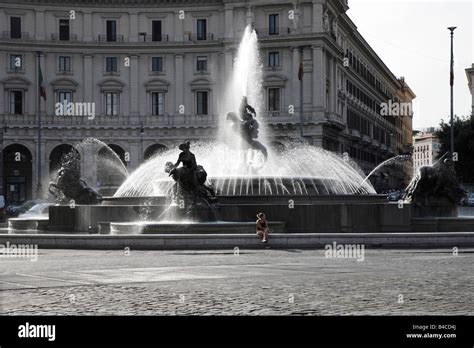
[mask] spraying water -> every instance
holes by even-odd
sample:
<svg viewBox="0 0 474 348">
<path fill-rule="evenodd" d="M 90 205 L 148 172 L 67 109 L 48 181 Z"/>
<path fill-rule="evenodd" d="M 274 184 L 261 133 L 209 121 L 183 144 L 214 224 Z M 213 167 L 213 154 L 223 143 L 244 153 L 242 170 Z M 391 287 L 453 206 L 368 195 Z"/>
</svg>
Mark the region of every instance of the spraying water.
<svg viewBox="0 0 474 348">
<path fill-rule="evenodd" d="M 257 171 L 249 172 L 247 163 L 242 162 L 242 157 L 251 158 L 257 156 L 245 156 L 240 143 L 241 139 L 231 131 L 225 117 L 228 112 L 238 112 L 242 97 L 246 96 L 249 104 L 253 106 L 256 112 L 258 122 L 262 125 L 262 115 L 264 107 L 263 78 L 263 68 L 260 57 L 257 34 L 249 25 L 245 31 L 237 53 L 231 79 L 227 82 L 225 97 L 220 106 L 219 139 L 214 142 L 193 142 L 190 149 L 195 155 L 199 164 L 205 168 L 209 176 L 209 180 L 215 187 L 219 195 L 287 195 L 376 193 L 370 182 L 363 182 L 364 174 L 353 162 L 343 160 L 337 154 L 304 144 L 287 144 L 287 150 L 277 154 L 270 149 L 268 159 Z M 153 157 L 139 167 L 122 185 L 115 193 L 114 197 L 139 197 L 166 196 L 174 183 L 164 171 L 165 163 L 169 161 L 175 163 L 180 151 L 172 149 Z M 264 144 L 268 144 L 265 127 L 260 127 L 259 140 Z"/>
<path fill-rule="evenodd" d="M 401 161 L 407 161 L 412 159 L 411 155 L 398 155 L 384 161 L 374 168 L 365 178 L 362 183 L 362 184 L 366 183 L 369 178 L 375 173 L 382 168 L 388 165 Z"/>
</svg>

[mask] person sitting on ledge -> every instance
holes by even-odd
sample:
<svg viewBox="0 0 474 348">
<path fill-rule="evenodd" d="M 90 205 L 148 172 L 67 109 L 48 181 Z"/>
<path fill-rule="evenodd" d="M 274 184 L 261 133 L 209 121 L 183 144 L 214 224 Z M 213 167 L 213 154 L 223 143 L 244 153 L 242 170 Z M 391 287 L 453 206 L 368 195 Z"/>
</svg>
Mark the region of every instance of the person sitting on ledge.
<svg viewBox="0 0 474 348">
<path fill-rule="evenodd" d="M 256 228 L 256 232 L 258 236 L 262 238 L 262 243 L 267 243 L 268 239 L 269 231 L 268 223 L 266 219 L 266 217 L 264 213 L 258 213 L 257 215 Z"/>
</svg>

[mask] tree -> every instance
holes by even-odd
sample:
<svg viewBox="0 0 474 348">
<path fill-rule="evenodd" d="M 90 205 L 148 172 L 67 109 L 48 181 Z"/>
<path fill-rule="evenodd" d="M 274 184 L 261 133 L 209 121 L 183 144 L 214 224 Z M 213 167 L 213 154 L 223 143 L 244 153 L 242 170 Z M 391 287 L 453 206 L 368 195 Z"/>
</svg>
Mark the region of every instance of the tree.
<svg viewBox="0 0 474 348">
<path fill-rule="evenodd" d="M 454 150 L 458 157 L 458 161 L 455 162 L 455 167 L 457 175 L 461 182 L 466 183 L 474 183 L 474 116 L 459 117 L 455 115 L 454 120 Z M 446 123 L 441 119 L 440 129 L 436 134 L 441 144 L 440 155 L 450 151 L 450 122 Z"/>
</svg>

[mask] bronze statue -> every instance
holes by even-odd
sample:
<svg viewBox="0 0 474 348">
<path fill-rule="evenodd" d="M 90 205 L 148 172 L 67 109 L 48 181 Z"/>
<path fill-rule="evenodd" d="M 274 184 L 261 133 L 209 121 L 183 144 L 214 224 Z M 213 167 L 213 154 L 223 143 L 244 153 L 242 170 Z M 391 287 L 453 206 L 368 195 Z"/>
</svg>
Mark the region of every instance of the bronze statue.
<svg viewBox="0 0 474 348">
<path fill-rule="evenodd" d="M 203 203 L 209 206 L 217 202 L 215 191 L 212 186 L 206 184 L 207 178 L 207 174 L 203 166 L 197 164 L 195 156 L 190 150 L 190 141 L 179 145 L 181 152 L 176 163 L 167 162 L 165 166 L 165 172 L 175 180 L 175 185 L 173 190 L 172 199 L 177 200 L 182 200 L 184 203 L 185 215 L 192 216 L 196 205 Z"/>
<path fill-rule="evenodd" d="M 242 144 L 244 150 L 254 149 L 260 151 L 267 161 L 268 156 L 268 152 L 265 146 L 257 140 L 259 133 L 259 124 L 256 118 L 256 112 L 254 108 L 248 104 L 247 98 L 244 95 L 239 110 L 239 117 L 234 112 L 230 112 L 226 115 L 226 119 L 232 123 L 232 130 L 240 136 L 243 141 Z"/>
</svg>

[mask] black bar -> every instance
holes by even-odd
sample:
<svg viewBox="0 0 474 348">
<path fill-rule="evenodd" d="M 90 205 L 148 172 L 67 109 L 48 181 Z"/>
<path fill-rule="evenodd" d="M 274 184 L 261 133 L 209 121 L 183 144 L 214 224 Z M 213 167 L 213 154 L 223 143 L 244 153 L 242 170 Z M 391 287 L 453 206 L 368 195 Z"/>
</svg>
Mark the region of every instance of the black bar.
<svg viewBox="0 0 474 348">
<path fill-rule="evenodd" d="M 232 344 L 269 345 L 282 344 L 290 346 L 309 344 L 313 346 L 343 344 L 351 346 L 362 344 L 404 345 L 433 347 L 440 345 L 448 347 L 472 347 L 474 342 L 473 327 L 473 317 L 438 316 L 420 316 L 360 317 L 354 316 L 336 317 L 332 316 L 316 317 L 189 317 L 180 316 L 166 317 L 137 316 L 121 317 L 103 317 L 91 316 L 87 317 L 27 316 L 2 316 L 0 320 L 0 347 L 7 348 L 17 344 L 23 346 L 43 344 L 49 345 L 68 344 L 94 344 L 102 345 L 113 344 L 130 344 L 135 347 L 141 344 L 154 343 L 161 345 L 172 344 L 185 344 L 194 346 L 200 344 L 218 344 L 227 345 Z M 19 326 L 27 323 L 37 325 L 55 325 L 55 340 L 50 343 L 47 338 L 18 338 Z M 407 334 L 428 334 L 456 334 L 456 338 L 407 338 Z M 418 327 L 426 326 L 425 332 L 421 329 L 414 329 L 414 324 Z"/>
</svg>

